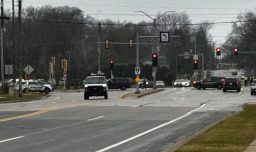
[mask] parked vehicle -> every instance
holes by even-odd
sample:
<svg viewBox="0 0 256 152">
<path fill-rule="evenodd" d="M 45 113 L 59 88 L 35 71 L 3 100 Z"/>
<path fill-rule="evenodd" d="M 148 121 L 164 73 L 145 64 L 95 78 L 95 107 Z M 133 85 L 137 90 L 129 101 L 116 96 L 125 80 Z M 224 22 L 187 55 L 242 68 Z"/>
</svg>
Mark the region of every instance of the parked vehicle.
<svg viewBox="0 0 256 152">
<path fill-rule="evenodd" d="M 255 82 L 253 83 L 252 84 L 250 89 L 251 95 L 256 95 L 256 83 Z"/>
<path fill-rule="evenodd" d="M 156 81 L 156 87 L 162 88 L 160 87 L 165 87 L 165 85 L 164 81 L 160 80 Z"/>
<path fill-rule="evenodd" d="M 176 79 L 174 83 L 172 84 L 176 87 L 187 87 L 191 86 L 191 81 L 187 79 Z"/>
<path fill-rule="evenodd" d="M 126 90 L 126 89 L 131 87 L 131 86 L 130 82 L 128 78 L 124 78 L 118 77 L 120 78 L 116 77 L 118 78 L 109 79 L 107 83 L 108 84 L 108 88 L 111 89 L 117 89 Z"/>
<path fill-rule="evenodd" d="M 237 92 L 240 92 L 241 90 L 241 83 L 239 78 L 226 78 L 223 86 L 223 92 L 226 92 L 228 90 L 237 90 Z"/>
<path fill-rule="evenodd" d="M 53 91 L 53 86 L 50 84 L 40 80 L 36 80 L 32 79 L 30 81 L 29 79 L 23 87 L 25 88 L 22 89 L 25 94 L 26 90 L 27 88 L 29 92 L 37 92 L 44 93 L 48 93 L 52 91 Z"/>
<path fill-rule="evenodd" d="M 52 91 L 53 91 L 53 85 L 52 85 L 41 79 L 38 80 L 34 79 L 26 80 L 22 79 L 22 89 L 23 93 L 24 93 L 28 92 L 26 91 L 33 92 L 48 93 Z M 16 79 L 16 83 L 14 85 L 14 90 L 18 91 L 19 89 L 19 79 Z M 14 80 L 10 80 L 10 82 L 12 81 Z"/>
<path fill-rule="evenodd" d="M 142 88 L 149 88 L 151 83 L 146 79 L 141 79 L 139 83 L 139 87 Z"/>
<path fill-rule="evenodd" d="M 197 88 L 198 89 L 214 88 L 220 89 L 224 87 L 223 86 L 225 78 L 223 77 L 211 77 L 209 78 L 204 80 L 198 81 L 197 82 L 193 81 L 193 87 Z"/>
<path fill-rule="evenodd" d="M 107 81 L 105 77 L 106 76 L 101 76 L 93 75 L 95 76 L 90 76 L 86 77 L 85 81 L 83 82 L 85 83 L 84 86 L 84 100 L 89 99 L 90 96 L 104 96 L 105 99 L 108 99 L 108 88 Z"/>
</svg>

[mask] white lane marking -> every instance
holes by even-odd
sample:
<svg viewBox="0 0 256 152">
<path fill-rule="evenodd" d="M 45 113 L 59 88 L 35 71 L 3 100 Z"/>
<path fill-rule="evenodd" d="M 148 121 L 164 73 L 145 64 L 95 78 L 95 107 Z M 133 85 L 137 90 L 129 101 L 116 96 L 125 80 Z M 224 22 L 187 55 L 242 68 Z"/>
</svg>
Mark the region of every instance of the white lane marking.
<svg viewBox="0 0 256 152">
<path fill-rule="evenodd" d="M 52 100 L 52 101 L 60 99 L 62 97 L 57 97 L 53 99 Z"/>
<path fill-rule="evenodd" d="M 99 119 L 104 117 L 105 116 L 101 116 L 94 118 L 86 120 L 89 121 L 87 122 Z"/>
<path fill-rule="evenodd" d="M 183 91 L 176 94 L 182 94 L 188 92 L 190 90 L 185 90 L 187 91 Z"/>
<path fill-rule="evenodd" d="M 16 137 L 3 140 L 0 141 L 0 143 L 2 143 L 14 140 L 19 139 L 25 137 L 23 136 L 20 136 Z"/>
<path fill-rule="evenodd" d="M 242 92 L 243 92 L 244 88 L 243 87 L 239 93 L 240 96 Z"/>
<path fill-rule="evenodd" d="M 187 113 L 186 114 L 175 119 L 160 125 L 154 128 L 148 130 L 139 134 L 129 138 L 125 140 L 121 141 L 117 143 L 107 147 L 99 150 L 95 152 L 104 152 L 119 146 L 135 139 L 150 133 L 161 128 L 171 124 L 184 118 L 199 110 L 205 106 L 207 104 L 203 104 L 201 105 L 197 108 Z"/>
</svg>

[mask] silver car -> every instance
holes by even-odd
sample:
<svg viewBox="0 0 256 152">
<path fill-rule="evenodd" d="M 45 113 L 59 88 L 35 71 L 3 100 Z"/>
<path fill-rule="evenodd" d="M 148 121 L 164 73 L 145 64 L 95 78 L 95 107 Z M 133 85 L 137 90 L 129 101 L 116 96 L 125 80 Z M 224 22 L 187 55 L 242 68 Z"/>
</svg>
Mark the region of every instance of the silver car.
<svg viewBox="0 0 256 152">
<path fill-rule="evenodd" d="M 191 85 L 191 81 L 187 79 L 176 79 L 174 83 L 172 84 L 176 87 L 190 87 Z"/>
</svg>

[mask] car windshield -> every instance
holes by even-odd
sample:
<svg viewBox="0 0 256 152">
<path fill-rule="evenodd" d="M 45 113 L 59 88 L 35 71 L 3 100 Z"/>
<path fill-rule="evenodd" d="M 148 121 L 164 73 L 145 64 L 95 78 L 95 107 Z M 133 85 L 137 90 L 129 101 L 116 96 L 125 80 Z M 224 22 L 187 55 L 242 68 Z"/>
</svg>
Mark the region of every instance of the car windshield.
<svg viewBox="0 0 256 152">
<path fill-rule="evenodd" d="M 177 79 L 176 82 L 180 82 L 189 81 L 187 79 Z"/>
<path fill-rule="evenodd" d="M 85 84 L 105 84 L 106 82 L 105 78 L 103 77 L 89 77 L 85 79 Z"/>
</svg>

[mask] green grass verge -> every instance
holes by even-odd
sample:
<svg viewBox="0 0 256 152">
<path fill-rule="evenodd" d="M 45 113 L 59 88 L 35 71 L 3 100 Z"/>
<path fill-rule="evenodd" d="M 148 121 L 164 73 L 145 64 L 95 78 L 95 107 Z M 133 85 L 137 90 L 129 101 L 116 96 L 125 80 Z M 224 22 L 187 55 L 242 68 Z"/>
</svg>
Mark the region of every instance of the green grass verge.
<svg viewBox="0 0 256 152">
<path fill-rule="evenodd" d="M 14 93 L 14 95 L 12 96 L 10 96 L 7 94 L 0 95 L 0 104 L 3 103 L 8 103 L 19 102 L 27 100 L 39 99 L 39 98 L 47 95 L 43 93 L 33 92 L 31 94 L 31 92 L 27 94 L 23 94 L 22 97 L 19 97 L 18 93 Z"/>
<path fill-rule="evenodd" d="M 246 105 L 243 111 L 217 124 L 204 133 L 193 139 L 176 151 L 177 152 L 243 152 L 251 142 L 255 139 L 256 139 L 256 105 Z"/>
</svg>

